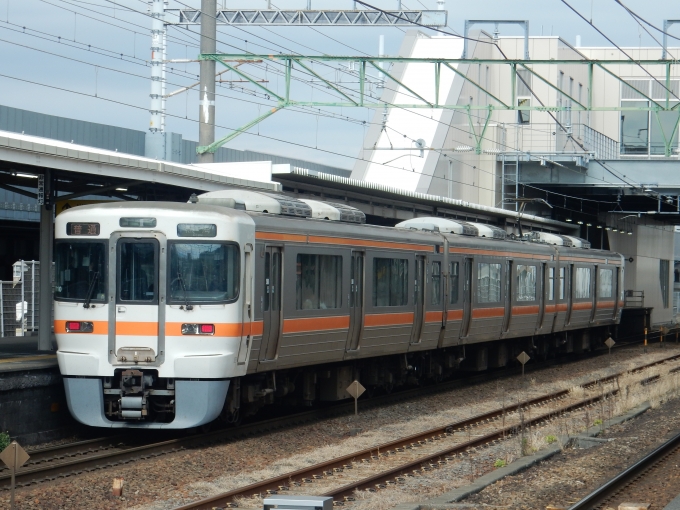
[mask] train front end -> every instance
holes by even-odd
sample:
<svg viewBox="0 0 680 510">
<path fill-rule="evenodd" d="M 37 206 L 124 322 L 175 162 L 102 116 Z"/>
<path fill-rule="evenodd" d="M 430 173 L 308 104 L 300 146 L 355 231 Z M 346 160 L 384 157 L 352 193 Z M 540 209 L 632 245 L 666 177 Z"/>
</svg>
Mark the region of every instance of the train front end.
<svg viewBox="0 0 680 510">
<path fill-rule="evenodd" d="M 55 230 L 54 328 L 58 346 L 57 354 L 71 414 L 82 424 L 100 427 L 181 429 L 203 425 L 217 418 L 223 410 L 231 379 L 245 374 L 249 345 L 249 311 L 245 275 L 254 242 L 254 225 L 252 219 L 242 211 L 195 204 L 115 202 L 74 208 L 57 216 Z"/>
</svg>

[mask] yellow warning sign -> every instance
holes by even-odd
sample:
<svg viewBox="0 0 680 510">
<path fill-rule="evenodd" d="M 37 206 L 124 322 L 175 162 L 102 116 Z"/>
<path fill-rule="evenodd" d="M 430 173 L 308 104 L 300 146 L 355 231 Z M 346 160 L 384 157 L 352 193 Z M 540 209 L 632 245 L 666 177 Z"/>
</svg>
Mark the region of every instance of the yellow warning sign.
<svg viewBox="0 0 680 510">
<path fill-rule="evenodd" d="M 99 203 L 106 202 L 105 200 L 66 200 L 62 201 L 56 201 L 56 215 L 75 207 L 83 205 L 95 204 Z"/>
</svg>

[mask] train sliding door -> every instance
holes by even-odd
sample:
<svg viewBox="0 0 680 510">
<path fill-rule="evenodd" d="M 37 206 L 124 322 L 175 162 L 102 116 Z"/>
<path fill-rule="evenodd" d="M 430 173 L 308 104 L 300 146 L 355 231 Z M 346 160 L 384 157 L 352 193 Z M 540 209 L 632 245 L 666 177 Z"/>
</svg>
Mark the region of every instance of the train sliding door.
<svg viewBox="0 0 680 510">
<path fill-rule="evenodd" d="M 270 361 L 276 359 L 281 334 L 282 314 L 281 308 L 282 301 L 281 297 L 282 291 L 282 249 L 279 247 L 267 246 L 265 250 L 264 275 L 263 318 L 264 321 L 261 354 L 261 361 Z"/>
<path fill-rule="evenodd" d="M 425 256 L 417 255 L 415 259 L 414 303 L 414 320 L 410 344 L 416 344 L 420 342 L 423 330 L 424 320 L 424 304 L 425 300 L 424 298 L 426 290 L 425 287 L 425 269 L 426 265 Z"/>
<path fill-rule="evenodd" d="M 164 299 L 166 284 L 164 276 L 166 271 L 165 258 L 160 256 L 161 243 L 165 249 L 165 238 L 159 234 L 133 233 L 129 236 L 115 232 L 111 238 L 111 245 L 116 247 L 112 252 L 116 271 L 110 275 L 110 292 L 115 295 L 115 307 L 111 311 L 116 328 L 111 328 L 109 341 L 111 357 L 119 362 L 138 363 L 162 362 L 164 349 L 165 307 Z M 170 277 L 176 281 L 183 282 L 181 273 Z"/>
<path fill-rule="evenodd" d="M 364 277 L 365 254 L 363 252 L 353 251 L 351 257 L 349 306 L 350 322 L 347 351 L 356 351 L 359 347 L 363 328 L 364 318 L 364 288 L 365 284 Z"/>
<path fill-rule="evenodd" d="M 461 338 L 468 337 L 471 323 L 472 303 L 472 280 L 473 260 L 470 258 L 466 258 L 464 264 L 463 304 L 463 323 L 461 329 Z"/>
</svg>

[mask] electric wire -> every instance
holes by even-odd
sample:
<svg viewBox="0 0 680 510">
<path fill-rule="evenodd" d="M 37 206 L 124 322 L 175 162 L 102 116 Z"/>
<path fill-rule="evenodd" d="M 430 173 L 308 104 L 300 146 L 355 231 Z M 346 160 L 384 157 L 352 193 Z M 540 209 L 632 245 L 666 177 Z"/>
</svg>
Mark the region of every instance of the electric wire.
<svg viewBox="0 0 680 510">
<path fill-rule="evenodd" d="M 138 11 L 134 11 L 132 8 L 131 10 L 140 14 L 145 14 Z M 113 3 L 120 6 L 120 4 L 116 4 L 115 2 L 110 2 Z M 455 158 L 450 158 L 448 155 L 449 159 L 454 159 L 455 161 Z M 250 34 L 248 34 L 252 36 L 254 35 Z M 363 3 L 365 2 L 361 2 L 359 3 Z M 122 6 L 120 7 L 124 7 L 126 6 Z M 428 28 L 430 27 L 426 27 L 424 28 Z M 547 190 L 543 190 L 541 191 L 545 191 Z M 182 41 L 183 43 L 185 42 L 183 41 Z M 268 42 L 272 43 L 269 41 L 268 41 Z M 100 21 L 102 20 L 97 20 Z M 482 170 L 481 168 L 480 171 Z M 435 177 L 437 176 L 432 176 Z M 612 184 L 614 183 L 609 183 Z M 547 192 L 550 193 L 552 192 Z M 47 3 L 49 3 L 48 1 Z M 248 33 L 247 31 L 246 33 Z M 450 33 L 449 35 L 451 35 Z M 255 37 L 257 37 L 256 35 Z M 181 118 L 180 116 L 179 118 Z M 576 198 L 575 196 L 574 198 Z"/>
</svg>

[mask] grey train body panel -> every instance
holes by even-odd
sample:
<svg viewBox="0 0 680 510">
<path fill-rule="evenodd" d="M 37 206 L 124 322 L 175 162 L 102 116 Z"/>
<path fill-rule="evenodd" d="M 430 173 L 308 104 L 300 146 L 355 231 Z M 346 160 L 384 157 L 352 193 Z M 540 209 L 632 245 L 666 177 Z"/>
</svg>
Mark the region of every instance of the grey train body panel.
<svg viewBox="0 0 680 510">
<path fill-rule="evenodd" d="M 369 225 L 355 225 L 321 220 L 293 218 L 249 212 L 256 223 L 256 304 L 262 304 L 264 252 L 268 246 L 277 246 L 282 252 L 282 291 L 288 298 L 284 300 L 275 359 L 265 359 L 263 352 L 265 341 L 260 337 L 254 337 L 248 373 L 452 347 L 617 324 L 618 318 L 615 312 L 622 281 L 612 283 L 611 298 L 596 298 L 597 284 L 595 274 L 599 268 L 612 269 L 615 281 L 620 272 L 622 256 L 608 251 L 560 247 L 523 241 L 501 240 Z M 340 255 L 342 259 L 341 302 L 337 308 L 318 310 L 297 309 L 293 295 L 296 285 L 298 255 Z M 386 258 L 407 260 L 408 284 L 405 301 L 394 306 L 378 306 L 373 295 L 376 260 Z M 348 274 L 350 257 L 358 250 L 363 254 L 363 310 L 361 332 L 355 349 L 348 349 L 351 328 L 349 299 L 353 290 Z M 499 287 L 493 300 L 487 296 L 480 302 L 480 284 L 484 279 L 480 273 L 490 264 L 500 267 Z M 535 297 L 517 298 L 518 270 L 521 266 L 532 268 L 535 288 Z M 590 268 L 589 298 L 573 298 L 571 294 L 578 268 Z M 433 263 L 438 263 L 441 298 L 433 303 Z M 417 266 L 419 256 L 424 264 L 425 274 L 418 289 Z M 452 279 L 449 265 L 452 261 L 458 264 L 456 279 Z M 255 310 L 255 320 L 263 320 L 262 309 Z M 469 275 L 464 274 L 466 258 L 469 262 Z M 449 301 L 452 291 L 457 295 L 454 303 Z M 417 325 L 419 312 L 423 323 Z M 560 280 L 560 268 L 566 273 Z M 312 330 L 305 330 L 305 320 Z"/>
</svg>

